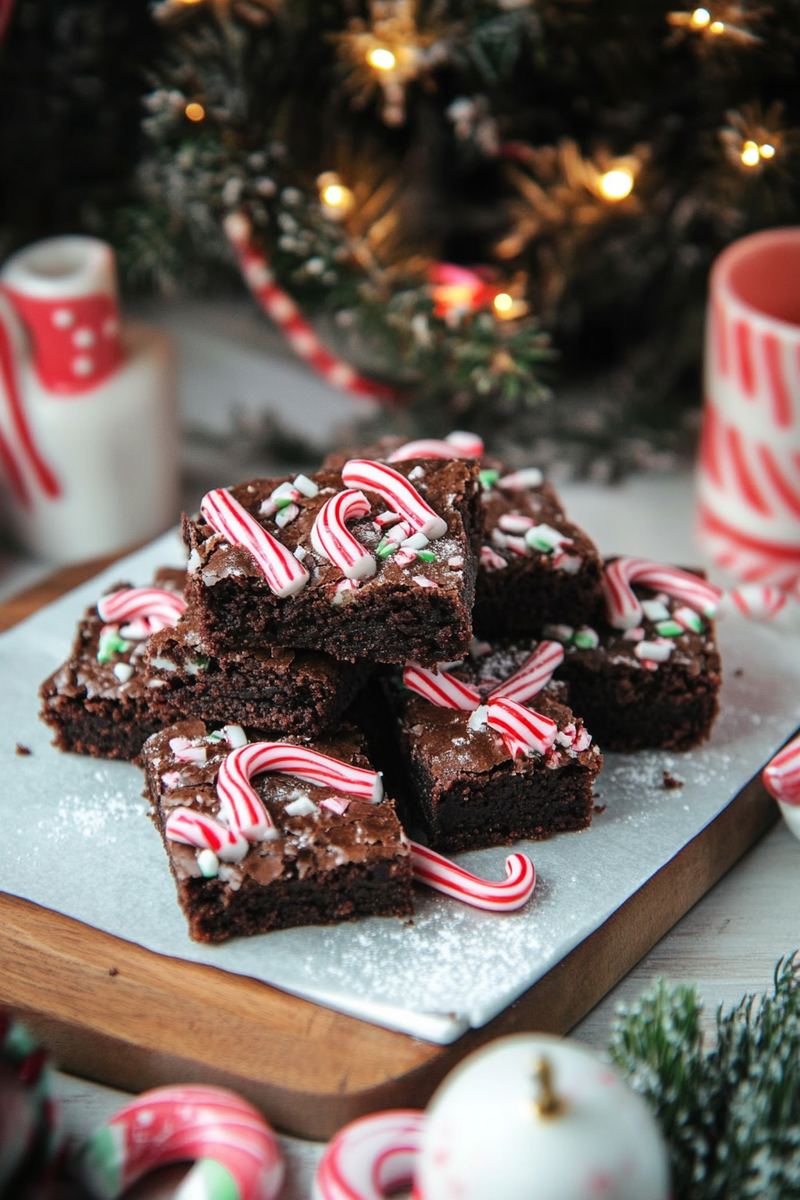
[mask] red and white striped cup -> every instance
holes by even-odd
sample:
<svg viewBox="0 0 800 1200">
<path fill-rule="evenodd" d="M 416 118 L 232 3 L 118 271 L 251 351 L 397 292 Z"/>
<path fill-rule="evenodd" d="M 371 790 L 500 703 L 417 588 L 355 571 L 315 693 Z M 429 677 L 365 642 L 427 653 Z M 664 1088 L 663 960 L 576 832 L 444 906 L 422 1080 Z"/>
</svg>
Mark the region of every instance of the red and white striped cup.
<svg viewBox="0 0 800 1200">
<path fill-rule="evenodd" d="M 698 482 L 698 538 L 716 565 L 741 580 L 764 582 L 790 589 L 800 580 L 800 228 L 785 228 L 756 233 L 732 244 L 718 257 L 711 274 L 705 349 L 705 395 Z"/>
</svg>

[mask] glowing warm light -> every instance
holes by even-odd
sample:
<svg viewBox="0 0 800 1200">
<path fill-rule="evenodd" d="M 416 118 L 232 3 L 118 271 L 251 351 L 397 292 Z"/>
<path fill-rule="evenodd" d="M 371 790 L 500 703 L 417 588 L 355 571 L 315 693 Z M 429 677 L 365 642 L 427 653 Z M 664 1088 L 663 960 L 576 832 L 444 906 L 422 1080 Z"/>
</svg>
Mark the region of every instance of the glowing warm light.
<svg viewBox="0 0 800 1200">
<path fill-rule="evenodd" d="M 603 174 L 600 180 L 600 189 L 605 198 L 613 201 L 620 200 L 629 195 L 633 187 L 633 177 L 629 171 L 622 169 L 614 169 Z"/>
<path fill-rule="evenodd" d="M 334 207 L 338 207 L 344 204 L 346 200 L 345 189 L 340 185 L 330 185 L 323 190 L 322 197 L 323 201 L 328 205 Z"/>
<path fill-rule="evenodd" d="M 710 21 L 710 14 L 706 8 L 698 8 L 692 13 L 691 20 L 692 24 L 698 28 L 702 28 L 708 25 Z"/>
<path fill-rule="evenodd" d="M 377 70 L 388 71 L 392 70 L 396 64 L 396 59 L 394 54 L 388 48 L 378 48 L 371 50 L 367 56 L 368 63 Z"/>
<path fill-rule="evenodd" d="M 194 102 L 190 102 L 185 109 L 185 114 L 188 119 L 194 122 L 198 122 L 203 120 L 205 116 L 205 109 L 200 103 Z"/>
<path fill-rule="evenodd" d="M 760 153 L 758 145 L 752 141 L 746 141 L 743 146 L 740 157 L 743 164 L 749 167 L 757 165 L 760 157 Z"/>
<path fill-rule="evenodd" d="M 709 30 L 712 34 L 719 35 L 723 33 L 725 29 L 724 23 L 720 21 L 714 21 L 709 25 Z"/>
<path fill-rule="evenodd" d="M 774 146 L 768 143 L 766 143 L 759 146 L 759 153 L 762 159 L 771 159 L 776 153 Z"/>
<path fill-rule="evenodd" d="M 498 313 L 504 313 L 508 312 L 513 308 L 514 304 L 513 298 L 507 293 L 501 292 L 495 296 L 493 303 L 494 307 Z"/>
<path fill-rule="evenodd" d="M 201 0 L 180 0 L 185 5 L 190 5 L 203 2 Z"/>
</svg>

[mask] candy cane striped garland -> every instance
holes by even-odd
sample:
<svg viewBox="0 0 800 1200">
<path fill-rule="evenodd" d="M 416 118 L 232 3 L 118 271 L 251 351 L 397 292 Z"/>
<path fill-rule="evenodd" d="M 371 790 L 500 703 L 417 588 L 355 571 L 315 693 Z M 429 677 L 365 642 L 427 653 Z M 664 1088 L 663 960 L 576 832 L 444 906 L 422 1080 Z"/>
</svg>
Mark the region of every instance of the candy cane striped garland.
<svg viewBox="0 0 800 1200">
<path fill-rule="evenodd" d="M 146 621 L 150 632 L 154 633 L 167 627 L 174 626 L 185 610 L 185 602 L 179 594 L 162 589 L 150 588 L 127 588 L 101 597 L 97 604 L 97 610 L 103 621 L 109 624 L 117 624 L 137 618 Z"/>
<path fill-rule="evenodd" d="M 226 1089 L 205 1086 L 187 1085 L 158 1088 L 145 1092 L 115 1113 L 83 1146 L 76 1162 L 80 1180 L 92 1196 L 118 1200 L 136 1181 L 157 1168 L 180 1162 L 194 1161 L 194 1165 L 174 1195 L 203 1200 L 277 1200 L 283 1184 L 285 1169 L 280 1144 L 270 1126 L 250 1104 Z"/>
<path fill-rule="evenodd" d="M 447 522 L 432 510 L 405 477 L 390 467 L 366 460 L 353 459 L 347 462 L 342 469 L 342 480 L 347 487 L 361 488 L 378 493 L 390 506 L 410 523 L 415 530 L 424 534 L 431 540 L 442 537 L 447 531 Z"/>
<path fill-rule="evenodd" d="M 223 817 L 231 827 L 237 829 L 250 839 L 262 840 L 272 828 L 272 823 L 261 801 L 249 783 L 253 776 L 267 771 L 293 775 L 305 781 L 327 787 L 375 803 L 382 799 L 383 789 L 380 775 L 373 771 L 355 767 L 310 749 L 279 742 L 260 742 L 237 748 L 226 757 L 219 772 L 216 786 Z"/>
<path fill-rule="evenodd" d="M 404 667 L 403 684 L 437 706 L 467 711 L 474 711 L 481 704 L 481 696 L 476 688 L 460 681 L 445 671 L 436 672 L 423 667 L 414 662 L 407 662 Z"/>
<path fill-rule="evenodd" d="M 168 839 L 200 849 L 210 849 L 221 861 L 238 862 L 244 858 L 249 848 L 249 841 L 242 833 L 223 824 L 211 817 L 196 810 L 178 806 L 170 812 L 165 825 L 165 832 Z"/>
<path fill-rule="evenodd" d="M 201 511 L 209 525 L 233 544 L 241 546 L 249 552 L 262 571 L 271 591 L 281 599 L 299 592 L 309 580 L 309 573 L 296 557 L 257 522 L 235 498 L 225 489 L 220 488 L 207 493 L 201 504 Z"/>
<path fill-rule="evenodd" d="M 486 723 L 501 734 L 508 753 L 514 758 L 520 755 L 527 756 L 533 752 L 544 754 L 552 747 L 558 732 L 558 726 L 555 721 L 510 699 L 497 699 L 487 704 Z"/>
<path fill-rule="evenodd" d="M 564 659 L 564 649 L 560 643 L 552 641 L 543 641 L 536 648 L 526 661 L 515 673 L 489 693 L 489 700 L 507 699 L 515 701 L 521 704 L 537 695 L 551 679 L 554 672 Z"/>
<path fill-rule="evenodd" d="M 782 803 L 792 806 L 800 806 L 800 736 L 797 736 L 772 758 L 762 772 L 763 783 L 772 796 Z"/>
<path fill-rule="evenodd" d="M 313 1200 L 379 1200 L 411 1185 L 426 1118 L 425 1113 L 417 1110 L 391 1110 L 370 1115 L 352 1122 L 339 1131 L 327 1146 L 320 1161 L 315 1179 Z"/>
<path fill-rule="evenodd" d="M 606 566 L 604 587 L 608 619 L 615 628 L 626 630 L 640 625 L 643 613 L 641 604 L 630 585 L 637 582 L 664 592 L 708 617 L 712 616 L 718 607 L 722 594 L 722 590 L 690 573 L 649 560 L 622 556 Z"/>
<path fill-rule="evenodd" d="M 337 494 L 325 503 L 318 513 L 311 530 L 310 538 L 315 550 L 342 570 L 347 579 L 364 579 L 376 574 L 376 560 L 346 528 L 345 521 L 369 515 L 371 507 L 368 500 L 361 491 L 350 489 Z"/>
<path fill-rule="evenodd" d="M 311 325 L 305 320 L 289 294 L 278 286 L 264 256 L 251 242 L 251 224 L 243 213 L 235 213 L 226 218 L 224 225 L 225 232 L 236 253 L 240 269 L 258 304 L 283 332 L 297 354 L 333 387 L 357 397 L 397 402 L 401 397 L 394 389 L 367 379 L 360 375 L 348 364 L 325 349 Z"/>
<path fill-rule="evenodd" d="M 493 912 L 509 912 L 520 908 L 527 903 L 534 891 L 536 880 L 535 866 L 525 854 L 516 853 L 506 858 L 506 880 L 499 883 L 484 880 L 466 871 L 433 850 L 411 841 L 412 861 L 415 880 L 471 906 Z"/>
<path fill-rule="evenodd" d="M 464 431 L 453 431 L 442 440 L 436 439 L 420 439 L 406 443 L 395 450 L 388 456 L 388 462 L 399 462 L 417 458 L 451 459 L 456 458 L 471 460 L 482 456 L 484 452 L 484 443 L 478 436 Z"/>
</svg>

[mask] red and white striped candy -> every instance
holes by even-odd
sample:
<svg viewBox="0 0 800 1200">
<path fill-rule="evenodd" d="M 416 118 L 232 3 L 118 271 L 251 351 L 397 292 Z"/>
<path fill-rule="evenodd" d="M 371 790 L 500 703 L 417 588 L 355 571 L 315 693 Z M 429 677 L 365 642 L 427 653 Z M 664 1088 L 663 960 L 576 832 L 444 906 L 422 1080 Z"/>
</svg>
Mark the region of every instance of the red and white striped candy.
<svg viewBox="0 0 800 1200">
<path fill-rule="evenodd" d="M 379 1200 L 411 1185 L 426 1118 L 424 1112 L 417 1110 L 391 1110 L 370 1115 L 352 1122 L 337 1133 L 327 1146 L 320 1161 L 315 1179 L 313 1200 Z"/>
<path fill-rule="evenodd" d="M 293 595 L 303 588 L 310 578 L 309 573 L 296 557 L 257 522 L 227 490 L 220 488 L 207 493 L 201 504 L 201 510 L 209 525 L 233 544 L 241 546 L 250 553 L 262 571 L 272 592 L 281 598 Z"/>
<path fill-rule="evenodd" d="M 480 549 L 479 561 L 481 566 L 489 570 L 499 570 L 507 567 L 507 561 L 491 547 L 487 545 L 482 545 Z"/>
<path fill-rule="evenodd" d="M 493 912 L 509 912 L 521 908 L 530 898 L 535 888 L 536 876 L 534 865 L 525 854 L 516 853 L 506 858 L 506 880 L 499 883 L 484 880 L 470 873 L 436 852 L 412 841 L 411 845 L 412 859 L 415 880 L 471 906 Z"/>
<path fill-rule="evenodd" d="M 723 597 L 723 608 L 737 611 L 744 616 L 754 620 L 767 622 L 772 620 L 785 608 L 788 598 L 784 591 L 771 585 L 754 583 L 744 585 L 726 592 Z"/>
<path fill-rule="evenodd" d="M 481 705 L 481 696 L 476 688 L 460 681 L 445 671 L 436 672 L 425 668 L 414 662 L 407 662 L 404 667 L 403 680 L 405 686 L 421 695 L 436 706 L 468 711 L 472 711 Z"/>
<path fill-rule="evenodd" d="M 205 1200 L 226 1196 L 234 1200 L 276 1200 L 282 1188 L 285 1170 L 280 1144 L 269 1125 L 251 1105 L 229 1090 L 208 1086 L 184 1085 L 159 1088 L 145 1092 L 119 1110 L 95 1132 L 82 1149 L 77 1162 L 80 1179 L 89 1194 L 109 1200 L 118 1200 L 140 1177 L 169 1164 L 191 1161 L 195 1163 L 174 1195 Z"/>
<path fill-rule="evenodd" d="M 376 560 L 346 528 L 345 521 L 369 515 L 371 506 L 361 491 L 349 489 L 339 493 L 327 501 L 319 511 L 312 527 L 310 538 L 315 550 L 342 570 L 348 579 L 364 579 L 376 574 Z"/>
<path fill-rule="evenodd" d="M 127 588 L 101 597 L 97 604 L 97 611 L 105 623 L 118 624 L 138 618 L 146 620 L 150 632 L 153 633 L 170 626 L 174 626 L 185 610 L 185 602 L 179 594 L 167 590 L 154 588 Z"/>
<path fill-rule="evenodd" d="M 249 848 L 249 842 L 243 834 L 235 829 L 230 828 L 209 816 L 185 807 L 179 807 L 172 810 L 167 819 L 165 829 L 167 838 L 200 849 L 211 849 L 221 861 L 240 862 L 245 856 Z"/>
<path fill-rule="evenodd" d="M 288 774 L 375 803 L 382 799 L 383 789 L 380 775 L 376 772 L 355 767 L 310 749 L 279 742 L 258 742 L 234 749 L 224 760 L 219 772 L 216 786 L 223 817 L 229 825 L 251 840 L 261 840 L 271 835 L 272 822 L 260 799 L 250 784 L 251 777 L 267 771 Z"/>
<path fill-rule="evenodd" d="M 800 806 L 800 736 L 796 736 L 778 754 L 774 756 L 763 770 L 762 779 L 765 787 L 779 802 L 792 806 Z"/>
<path fill-rule="evenodd" d="M 365 488 L 378 494 L 389 504 L 393 511 L 399 512 L 416 530 L 423 533 L 431 540 L 442 537 L 447 531 L 447 522 L 431 509 L 405 477 L 387 465 L 356 459 L 347 462 L 342 469 L 342 480 L 348 488 Z"/>
<path fill-rule="evenodd" d="M 462 431 L 453 431 L 444 439 L 421 439 L 409 442 L 399 447 L 389 455 L 388 462 L 399 462 L 417 458 L 453 459 L 477 459 L 484 454 L 484 442 L 476 435 Z"/>
<path fill-rule="evenodd" d="M 508 753 L 514 758 L 520 755 L 526 755 L 533 751 L 544 755 L 552 746 L 558 732 L 558 727 L 555 721 L 510 699 L 495 699 L 488 702 L 486 720 L 490 727 L 501 733 Z"/>
<path fill-rule="evenodd" d="M 722 594 L 722 590 L 690 573 L 649 560 L 622 556 L 606 567 L 604 587 L 608 619 L 614 627 L 622 630 L 636 627 L 641 623 L 643 611 L 641 604 L 630 586 L 634 581 L 662 591 L 708 617 L 712 616 L 719 604 Z"/>
<path fill-rule="evenodd" d="M 489 700 L 507 699 L 515 701 L 521 704 L 538 694 L 550 680 L 554 672 L 564 659 L 564 649 L 560 643 L 552 641 L 542 641 L 522 666 L 515 673 L 489 693 Z"/>
</svg>

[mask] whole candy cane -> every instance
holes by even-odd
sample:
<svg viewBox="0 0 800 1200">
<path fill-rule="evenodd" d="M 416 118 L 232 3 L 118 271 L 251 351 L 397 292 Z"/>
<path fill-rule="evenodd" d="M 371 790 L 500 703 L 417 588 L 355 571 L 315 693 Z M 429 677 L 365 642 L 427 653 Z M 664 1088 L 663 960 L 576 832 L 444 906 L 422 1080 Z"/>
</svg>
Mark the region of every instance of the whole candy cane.
<svg viewBox="0 0 800 1200">
<path fill-rule="evenodd" d="M 425 668 L 414 662 L 407 662 L 404 667 L 403 680 L 405 686 L 421 695 L 437 706 L 469 711 L 476 709 L 481 704 L 481 696 L 477 689 L 456 679 L 445 671 L 437 672 Z"/>
<path fill-rule="evenodd" d="M 364 579 L 376 574 L 376 560 L 349 531 L 344 523 L 348 520 L 369 515 L 371 507 L 368 500 L 361 491 L 349 489 L 337 494 L 325 503 L 318 513 L 311 530 L 310 539 L 315 550 L 342 570 L 347 579 Z"/>
<path fill-rule="evenodd" d="M 296 557 L 261 526 L 226 489 L 216 489 L 206 494 L 201 504 L 201 510 L 209 525 L 233 544 L 242 546 L 248 551 L 261 569 L 272 592 L 282 599 L 294 594 L 303 588 L 310 578 L 309 573 Z"/>
<path fill-rule="evenodd" d="M 251 844 L 243 834 L 222 824 L 210 816 L 185 807 L 177 807 L 170 812 L 165 825 L 165 834 L 168 839 L 200 849 L 210 849 L 221 861 L 238 862 L 244 858 Z"/>
<path fill-rule="evenodd" d="M 486 721 L 489 726 L 501 733 L 506 749 L 512 757 L 528 754 L 532 751 L 543 754 L 552 746 L 558 732 L 557 723 L 549 718 L 512 700 L 506 699 L 500 699 L 489 702 L 487 706 Z"/>
<path fill-rule="evenodd" d="M 116 1113 L 89 1138 L 78 1155 L 77 1168 L 81 1182 L 96 1200 L 116 1200 L 129 1190 L 132 1184 L 157 1168 L 180 1162 L 194 1161 L 194 1165 L 175 1193 L 175 1200 L 275 1200 L 282 1188 L 285 1170 L 280 1146 L 272 1130 L 257 1110 L 234 1093 L 222 1088 L 189 1085 L 161 1087 L 144 1093 Z"/>
<path fill-rule="evenodd" d="M 778 754 L 774 756 L 763 770 L 762 779 L 765 786 L 772 796 L 783 804 L 791 806 L 800 806 L 800 736 L 795 736 Z"/>
<path fill-rule="evenodd" d="M 489 700 L 507 699 L 522 703 L 538 694 L 550 680 L 554 672 L 564 659 L 564 649 L 560 643 L 552 641 L 542 641 L 526 661 L 515 673 L 489 693 Z"/>
<path fill-rule="evenodd" d="M 358 1119 L 341 1129 L 327 1146 L 320 1161 L 315 1179 L 313 1200 L 380 1200 L 411 1184 L 426 1117 L 423 1111 L 415 1110 L 389 1110 Z"/>
<path fill-rule="evenodd" d="M 499 883 L 484 880 L 473 875 L 433 850 L 411 841 L 412 861 L 415 880 L 471 906 L 493 912 L 509 912 L 521 908 L 530 898 L 535 888 L 536 874 L 533 864 L 525 854 L 516 853 L 506 858 L 506 880 Z"/>
<path fill-rule="evenodd" d="M 604 587 L 608 619 L 614 628 L 623 629 L 633 628 L 641 624 L 643 612 L 641 604 L 630 586 L 634 581 L 664 592 L 706 616 L 711 616 L 716 610 L 722 596 L 722 590 L 690 573 L 649 560 L 622 556 L 606 566 Z"/>
<path fill-rule="evenodd" d="M 481 457 L 484 452 L 484 442 L 476 435 L 461 431 L 452 431 L 444 440 L 432 439 L 421 439 L 405 443 L 390 454 L 388 458 L 389 463 L 419 458 L 453 459 L 451 458 L 472 459 Z"/>
<path fill-rule="evenodd" d="M 336 759 L 307 748 L 279 742 L 257 742 L 233 750 L 223 761 L 218 774 L 216 787 L 221 806 L 221 814 L 228 824 L 252 840 L 270 836 L 272 822 L 262 803 L 250 784 L 252 776 L 268 771 L 283 773 L 375 803 L 383 797 L 383 787 L 379 773 L 349 765 Z"/>
<path fill-rule="evenodd" d="M 364 460 L 355 459 L 347 462 L 342 469 L 342 479 L 347 487 L 362 488 L 378 493 L 389 504 L 392 509 L 408 520 L 414 529 L 424 534 L 431 540 L 442 537 L 447 531 L 447 522 L 431 509 L 405 477 L 388 466 Z"/>
<path fill-rule="evenodd" d="M 106 623 L 117 624 L 135 618 L 145 619 L 152 633 L 170 626 L 174 626 L 185 610 L 185 603 L 182 597 L 176 593 L 162 589 L 150 588 L 127 588 L 101 597 L 97 604 L 97 612 Z"/>
</svg>

